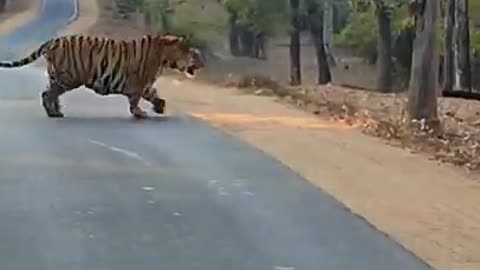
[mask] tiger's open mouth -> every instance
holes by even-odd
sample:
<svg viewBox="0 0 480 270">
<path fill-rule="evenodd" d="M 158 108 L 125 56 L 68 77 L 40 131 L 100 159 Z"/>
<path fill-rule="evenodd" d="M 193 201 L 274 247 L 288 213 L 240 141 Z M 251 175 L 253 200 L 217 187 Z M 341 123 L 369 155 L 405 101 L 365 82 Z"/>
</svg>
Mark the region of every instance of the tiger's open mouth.
<svg viewBox="0 0 480 270">
<path fill-rule="evenodd" d="M 178 70 L 182 73 L 189 79 L 194 79 L 196 76 L 196 71 L 195 67 L 191 66 L 187 67 L 183 67 L 179 69 Z"/>
<path fill-rule="evenodd" d="M 188 66 L 185 71 L 185 73 L 191 76 L 195 76 L 196 74 L 196 68 L 193 66 Z"/>
<path fill-rule="evenodd" d="M 183 73 L 187 78 L 192 79 L 196 77 L 196 73 L 197 69 L 195 66 L 196 65 L 191 65 L 180 67 L 178 65 L 175 60 L 169 63 L 169 65 L 170 69 L 175 70 L 178 72 Z"/>
</svg>

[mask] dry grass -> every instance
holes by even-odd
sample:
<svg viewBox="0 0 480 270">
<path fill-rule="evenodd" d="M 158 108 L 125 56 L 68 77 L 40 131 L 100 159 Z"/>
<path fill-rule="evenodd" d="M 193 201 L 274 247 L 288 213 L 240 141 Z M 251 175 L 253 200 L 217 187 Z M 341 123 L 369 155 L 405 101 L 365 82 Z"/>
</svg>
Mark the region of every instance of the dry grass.
<svg viewBox="0 0 480 270">
<path fill-rule="evenodd" d="M 405 109 L 408 98 L 403 94 L 385 94 L 368 91 L 355 90 L 337 86 L 291 87 L 283 86 L 270 78 L 254 75 L 235 77 L 231 74 L 224 83 L 225 86 L 237 87 L 248 93 L 259 95 L 278 96 L 282 102 L 287 102 L 321 117 L 328 117 L 358 127 L 366 134 L 385 139 L 389 144 L 408 149 L 413 152 L 428 154 L 431 159 L 463 167 L 469 171 L 480 171 L 480 118 L 480 102 L 448 98 L 439 98 L 439 117 L 441 121 L 441 127 L 435 129 L 431 128 L 425 123 L 419 122 L 409 123 L 406 119 Z"/>
</svg>

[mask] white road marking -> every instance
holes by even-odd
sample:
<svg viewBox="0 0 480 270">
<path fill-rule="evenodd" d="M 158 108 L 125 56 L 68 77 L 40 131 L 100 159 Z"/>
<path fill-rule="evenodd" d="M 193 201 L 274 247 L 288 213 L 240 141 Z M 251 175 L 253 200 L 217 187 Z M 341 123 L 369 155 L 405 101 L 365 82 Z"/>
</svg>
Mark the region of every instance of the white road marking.
<svg viewBox="0 0 480 270">
<path fill-rule="evenodd" d="M 208 184 L 209 187 L 218 183 L 218 181 L 216 180 L 210 180 L 209 179 Z"/>
<path fill-rule="evenodd" d="M 218 195 L 224 196 L 228 196 L 232 195 L 231 190 L 233 193 L 243 194 L 244 196 L 248 196 L 250 197 L 256 195 L 252 192 L 247 189 L 246 184 L 246 180 L 244 179 L 234 179 L 231 184 L 232 189 L 228 190 L 227 186 L 222 186 L 219 182 L 219 180 L 209 180 L 207 184 L 208 188 L 215 189 Z M 235 188 L 236 189 L 234 193 L 233 191 L 234 191 Z"/>
<path fill-rule="evenodd" d="M 143 158 L 137 153 L 124 149 L 109 145 L 106 144 L 95 140 L 89 139 L 88 141 L 93 144 L 97 145 L 110 150 L 124 155 L 132 159 L 134 159 L 143 162 L 145 165 L 150 166 L 152 164 Z"/>
<path fill-rule="evenodd" d="M 147 191 L 153 191 L 156 189 L 153 187 L 148 186 L 144 186 L 143 185 L 142 190 Z"/>
<path fill-rule="evenodd" d="M 243 179 L 234 179 L 232 185 L 233 186 L 238 187 L 240 188 L 245 186 L 245 180 Z"/>
<path fill-rule="evenodd" d="M 221 196 L 230 196 L 230 193 L 223 191 L 218 191 L 218 194 Z"/>
<path fill-rule="evenodd" d="M 253 193 L 249 191 L 244 191 L 243 194 L 247 196 L 254 196 L 254 193 Z"/>
<path fill-rule="evenodd" d="M 293 267 L 279 266 L 275 266 L 274 269 L 277 270 L 294 270 L 297 268 Z"/>
</svg>

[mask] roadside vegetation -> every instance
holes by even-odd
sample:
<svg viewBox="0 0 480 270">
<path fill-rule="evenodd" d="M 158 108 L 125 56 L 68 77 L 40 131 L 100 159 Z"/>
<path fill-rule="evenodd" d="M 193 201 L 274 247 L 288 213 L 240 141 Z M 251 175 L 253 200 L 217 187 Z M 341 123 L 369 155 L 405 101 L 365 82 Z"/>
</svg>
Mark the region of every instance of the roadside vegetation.
<svg viewBox="0 0 480 270">
<path fill-rule="evenodd" d="M 119 13 L 126 18 L 135 12 L 143 15 L 144 24 L 152 31 L 192 35 L 194 43 L 203 50 L 210 64 L 205 78 L 240 88 L 257 95 L 273 95 L 319 115 L 324 115 L 359 126 L 367 133 L 387 139 L 392 143 L 415 151 L 428 152 L 437 160 L 463 166 L 470 170 L 480 169 L 480 123 L 477 119 L 480 114 L 480 77 L 473 74 L 480 72 L 480 1 L 461 0 L 275 0 L 114 0 Z M 345 74 L 352 73 L 356 64 L 347 60 L 355 58 L 361 62 L 352 83 L 344 83 Z M 355 81 L 370 79 L 368 86 L 355 87 Z"/>
</svg>

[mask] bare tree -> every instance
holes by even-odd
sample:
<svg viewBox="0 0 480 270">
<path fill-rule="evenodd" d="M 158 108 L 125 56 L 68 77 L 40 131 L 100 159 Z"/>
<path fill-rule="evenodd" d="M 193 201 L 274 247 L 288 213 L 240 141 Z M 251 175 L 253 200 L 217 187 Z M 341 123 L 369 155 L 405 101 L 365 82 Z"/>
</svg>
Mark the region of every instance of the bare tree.
<svg viewBox="0 0 480 270">
<path fill-rule="evenodd" d="M 471 90 L 471 78 L 470 55 L 470 32 L 469 23 L 468 4 L 468 0 L 456 0 L 455 17 L 456 18 L 454 30 L 454 55 L 455 71 L 454 90 Z"/>
<path fill-rule="evenodd" d="M 4 12 L 6 8 L 7 0 L 0 0 L 0 12 Z"/>
<path fill-rule="evenodd" d="M 331 66 L 335 66 L 336 62 L 333 53 L 333 40 L 334 14 L 334 9 L 333 0 L 324 0 L 323 3 L 324 8 L 323 9 L 323 41 L 327 57 L 328 63 Z"/>
<path fill-rule="evenodd" d="M 323 14 L 321 2 L 313 1 L 306 1 L 307 11 L 307 15 L 306 17 L 311 34 L 313 44 L 315 48 L 317 61 L 317 84 L 326 84 L 332 81 L 332 78 L 330 70 L 324 38 L 324 23 L 325 17 L 321 15 Z"/>
<path fill-rule="evenodd" d="M 237 56 L 241 55 L 240 50 L 239 31 L 240 33 L 239 28 L 237 23 L 238 15 L 233 9 L 229 13 L 229 21 L 228 19 L 230 29 L 229 34 L 229 46 L 231 55 L 236 56 Z"/>
<path fill-rule="evenodd" d="M 453 36 L 455 20 L 455 14 L 456 0 L 449 0 L 446 7 L 445 20 L 445 37 L 444 60 L 443 88 L 444 91 L 450 91 L 453 89 L 454 77 L 454 52 L 453 50 L 454 40 Z"/>
<path fill-rule="evenodd" d="M 415 36 L 413 48 L 411 76 L 410 77 L 408 103 L 408 112 L 411 119 L 425 119 L 427 123 L 438 123 L 437 112 L 437 87 L 438 69 L 433 67 L 438 67 L 438 49 L 437 40 L 439 21 L 439 0 L 416 0 L 412 2 L 411 10 L 414 12 L 415 24 Z"/>
<path fill-rule="evenodd" d="M 375 1 L 375 11 L 379 28 L 377 42 L 378 59 L 377 62 L 377 89 L 382 92 L 389 92 L 392 90 L 393 82 L 393 77 L 392 44 L 391 16 L 392 8 L 388 2 L 382 1 Z"/>
<path fill-rule="evenodd" d="M 470 33 L 468 7 L 468 0 L 448 0 L 446 19 L 445 51 L 444 80 L 443 91 L 462 90 L 466 90 L 470 91 L 472 87 L 471 77 L 470 40 Z"/>
<path fill-rule="evenodd" d="M 300 34 L 301 30 L 300 21 L 300 11 L 299 9 L 300 5 L 299 0 L 290 0 L 290 6 L 292 13 L 291 25 L 290 42 L 290 85 L 300 85 L 302 80 L 301 75 L 301 63 L 300 58 L 301 54 L 300 47 Z"/>
</svg>

